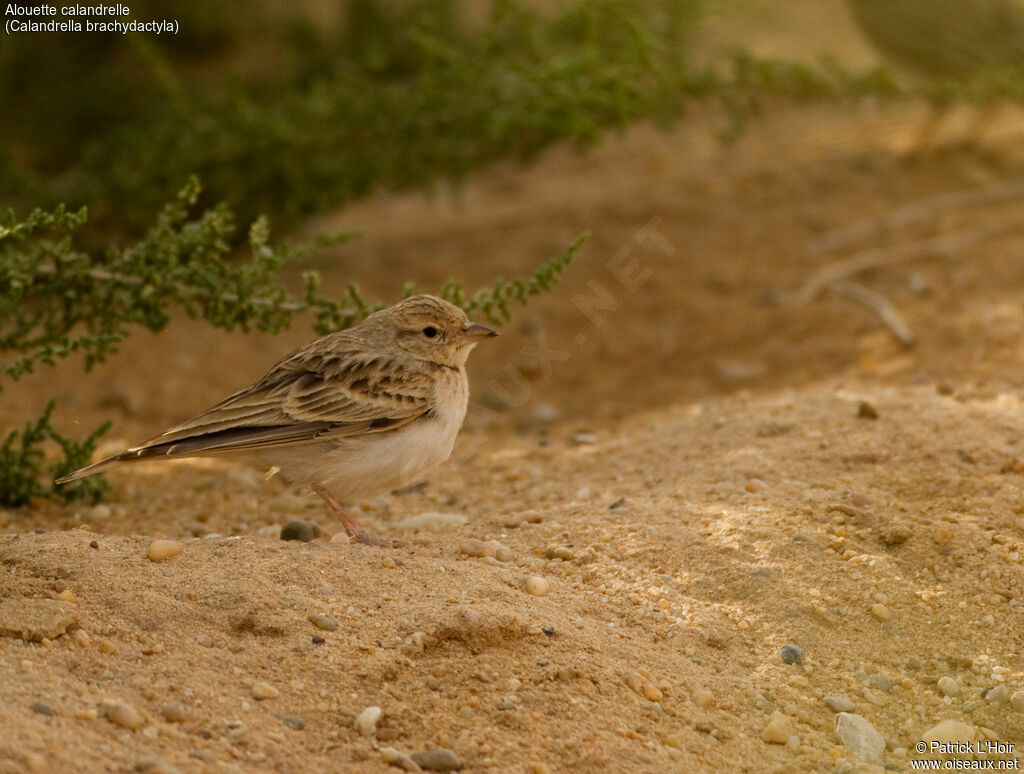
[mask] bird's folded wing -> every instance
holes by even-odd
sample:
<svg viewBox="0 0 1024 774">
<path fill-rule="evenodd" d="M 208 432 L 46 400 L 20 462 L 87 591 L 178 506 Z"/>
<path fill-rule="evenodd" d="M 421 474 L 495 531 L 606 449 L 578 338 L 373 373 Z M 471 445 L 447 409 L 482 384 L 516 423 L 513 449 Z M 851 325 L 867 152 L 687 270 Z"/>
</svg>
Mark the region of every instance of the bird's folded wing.
<svg viewBox="0 0 1024 774">
<path fill-rule="evenodd" d="M 341 356 L 317 356 L 299 352 L 284 360 L 256 384 L 231 396 L 190 420 L 128 451 L 138 457 L 157 456 L 190 456 L 221 452 L 253 450 L 303 443 L 323 438 L 341 438 L 393 430 L 430 414 L 433 407 L 431 383 L 428 375 L 391 358 L 367 353 L 351 353 Z"/>
</svg>

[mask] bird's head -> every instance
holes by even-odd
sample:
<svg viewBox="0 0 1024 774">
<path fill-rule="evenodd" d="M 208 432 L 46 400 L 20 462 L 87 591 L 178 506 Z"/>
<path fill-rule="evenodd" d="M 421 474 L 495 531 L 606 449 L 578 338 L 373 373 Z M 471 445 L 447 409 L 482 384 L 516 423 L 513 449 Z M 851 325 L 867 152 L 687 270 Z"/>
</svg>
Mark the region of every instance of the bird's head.
<svg viewBox="0 0 1024 774">
<path fill-rule="evenodd" d="M 410 354 L 446 366 L 460 367 L 464 365 L 472 348 L 482 339 L 498 336 L 497 332 L 489 327 L 471 322 L 462 309 L 442 299 L 428 295 L 417 295 L 406 299 L 376 314 L 392 329 L 398 346 Z"/>
</svg>

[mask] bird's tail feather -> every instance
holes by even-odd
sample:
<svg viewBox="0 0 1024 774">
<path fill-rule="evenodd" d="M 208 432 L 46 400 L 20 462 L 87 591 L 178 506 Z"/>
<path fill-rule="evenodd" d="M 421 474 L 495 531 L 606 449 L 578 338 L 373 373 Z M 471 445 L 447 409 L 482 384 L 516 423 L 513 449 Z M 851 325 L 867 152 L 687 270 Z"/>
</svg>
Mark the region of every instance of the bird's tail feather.
<svg viewBox="0 0 1024 774">
<path fill-rule="evenodd" d="M 55 483 L 59 485 L 67 483 L 99 473 L 105 470 L 127 462 L 135 461 L 145 456 L 140 449 L 130 449 L 79 469 L 56 480 Z"/>
</svg>

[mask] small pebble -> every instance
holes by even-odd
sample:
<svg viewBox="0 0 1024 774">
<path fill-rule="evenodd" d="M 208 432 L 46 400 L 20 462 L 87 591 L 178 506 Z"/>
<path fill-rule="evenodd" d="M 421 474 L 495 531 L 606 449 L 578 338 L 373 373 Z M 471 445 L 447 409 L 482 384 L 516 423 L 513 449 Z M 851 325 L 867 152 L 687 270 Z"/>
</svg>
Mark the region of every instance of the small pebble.
<svg viewBox="0 0 1024 774">
<path fill-rule="evenodd" d="M 288 715 L 277 715 L 278 719 L 287 726 L 295 730 L 304 730 L 304 720 L 300 717 Z"/>
<path fill-rule="evenodd" d="M 793 720 L 789 717 L 775 710 L 771 715 L 768 723 L 762 730 L 760 734 L 760 738 L 767 743 L 778 744 L 786 744 L 791 736 L 794 734 L 794 727 Z"/>
<path fill-rule="evenodd" d="M 868 684 L 877 689 L 886 693 L 890 692 L 894 684 L 894 680 L 890 677 L 886 675 L 876 673 L 868 676 Z"/>
<path fill-rule="evenodd" d="M 714 696 L 711 691 L 705 688 L 698 688 L 693 692 L 691 697 L 694 704 L 699 707 L 706 708 L 712 705 L 714 701 Z"/>
<path fill-rule="evenodd" d="M 251 692 L 254 698 L 258 700 L 263 700 L 277 698 L 280 694 L 278 689 L 266 682 L 262 681 L 258 681 L 252 684 Z"/>
<path fill-rule="evenodd" d="M 408 755 L 390 747 L 384 747 L 380 751 L 382 761 L 389 765 L 396 767 L 408 772 L 422 772 L 422 770 Z"/>
<path fill-rule="evenodd" d="M 541 404 L 536 407 L 534 411 L 534 416 L 537 421 L 544 423 L 549 423 L 554 421 L 559 417 L 560 413 L 556 406 L 549 404 Z"/>
<path fill-rule="evenodd" d="M 377 724 L 383 713 L 381 708 L 376 706 L 369 706 L 363 710 L 355 720 L 355 724 L 358 731 L 365 736 L 370 736 L 374 734 Z"/>
<path fill-rule="evenodd" d="M 597 443 L 597 438 L 596 434 L 590 433 L 581 433 L 577 433 L 572 436 L 572 442 L 577 445 L 585 445 Z"/>
<path fill-rule="evenodd" d="M 841 712 L 836 715 L 835 724 L 835 732 L 837 736 L 850 751 L 866 762 L 873 765 L 882 765 L 885 746 L 885 741 L 869 721 L 860 715 L 845 712 Z"/>
<path fill-rule="evenodd" d="M 94 540 L 89 542 L 89 547 L 93 549 L 98 549 L 100 544 L 96 541 Z"/>
<path fill-rule="evenodd" d="M 91 644 L 91 637 L 86 630 L 79 628 L 74 631 L 72 637 L 76 644 L 82 647 L 86 647 Z"/>
<path fill-rule="evenodd" d="M 883 543 L 887 546 L 894 547 L 902 544 L 912 537 L 913 533 L 909 526 L 900 522 L 894 522 L 885 525 L 880 528 L 880 536 Z"/>
<path fill-rule="evenodd" d="M 642 696 L 649 701 L 656 702 L 660 702 L 663 697 L 662 692 L 648 680 L 642 676 L 639 672 L 633 672 L 626 677 L 626 683 L 633 691 Z"/>
<path fill-rule="evenodd" d="M 528 593 L 535 596 L 543 596 L 547 594 L 549 589 L 549 584 L 547 580 L 540 576 L 529 576 L 525 582 L 525 588 Z"/>
<path fill-rule="evenodd" d="M 857 414 L 858 418 L 874 420 L 879 418 L 877 410 L 869 401 L 861 401 L 859 404 Z"/>
<path fill-rule="evenodd" d="M 564 546 L 553 545 L 547 547 L 545 550 L 545 558 L 550 559 L 560 559 L 566 561 L 570 561 L 575 558 L 574 554 L 571 549 Z"/>
<path fill-rule="evenodd" d="M 925 731 L 920 738 L 925 742 L 973 742 L 976 738 L 975 727 L 959 721 L 949 719 L 941 722 Z"/>
<path fill-rule="evenodd" d="M 326 642 L 324 637 L 315 634 L 312 638 L 312 643 L 316 645 L 323 644 Z"/>
<path fill-rule="evenodd" d="M 474 538 L 466 538 L 460 545 L 460 552 L 468 556 L 475 557 L 494 557 L 501 544 L 494 541 L 489 541 L 485 542 Z"/>
<path fill-rule="evenodd" d="M 986 701 L 993 704 L 1002 704 L 1008 702 L 1010 699 L 1010 691 L 1008 687 L 1005 683 L 1000 683 L 985 694 Z"/>
<path fill-rule="evenodd" d="M 329 631 L 335 631 L 338 627 L 338 622 L 332 617 L 323 613 L 313 613 L 308 616 L 308 619 L 313 625 L 322 630 Z"/>
<path fill-rule="evenodd" d="M 1010 695 L 1010 707 L 1016 712 L 1024 713 L 1024 690 L 1019 690 Z"/>
<path fill-rule="evenodd" d="M 746 482 L 745 487 L 746 491 L 752 493 L 758 493 L 763 492 L 769 489 L 769 485 L 761 479 L 757 478 L 751 478 Z"/>
<path fill-rule="evenodd" d="M 780 657 L 784 664 L 802 664 L 804 653 L 803 649 L 796 645 L 792 644 L 784 644 L 780 649 Z"/>
<path fill-rule="evenodd" d="M 179 541 L 159 539 L 161 540 L 155 540 L 149 545 L 147 553 L 148 558 L 152 561 L 157 562 L 166 560 L 181 553 L 183 546 Z"/>
<path fill-rule="evenodd" d="M 31 708 L 34 713 L 44 715 L 51 716 L 55 714 L 53 707 L 44 701 L 37 701 L 32 704 Z"/>
<path fill-rule="evenodd" d="M 291 541 L 310 542 L 321 535 L 321 530 L 317 524 L 297 520 L 293 520 L 284 525 L 280 534 L 280 539 L 286 541 Z"/>
<path fill-rule="evenodd" d="M 56 598 L 60 601 L 69 603 L 73 603 L 75 600 L 75 596 L 73 592 L 69 589 L 65 589 L 58 593 Z"/>
<path fill-rule="evenodd" d="M 878 621 L 887 622 L 892 618 L 892 614 L 889 608 L 882 604 L 874 604 L 871 608 L 871 612 Z"/>
<path fill-rule="evenodd" d="M 211 636 L 207 634 L 201 634 L 196 636 L 196 641 L 200 646 L 209 648 L 213 646 L 214 642 Z"/>
<path fill-rule="evenodd" d="M 182 723 L 188 718 L 187 713 L 184 707 L 178 704 L 174 704 L 164 707 L 161 713 L 162 716 L 165 721 L 173 723 Z"/>
<path fill-rule="evenodd" d="M 442 748 L 434 749 L 416 752 L 409 757 L 424 770 L 442 772 L 462 770 L 463 764 L 453 750 Z"/>
<path fill-rule="evenodd" d="M 956 680 L 948 676 L 944 676 L 938 680 L 937 685 L 939 691 L 943 696 L 955 697 L 960 694 L 960 687 Z"/>
<path fill-rule="evenodd" d="M 142 716 L 132 708 L 124 704 L 116 703 L 107 708 L 106 715 L 107 719 L 115 725 L 135 731 L 142 728 L 145 722 Z"/>
<path fill-rule="evenodd" d="M 854 702 L 844 695 L 830 695 L 824 697 L 823 702 L 829 709 L 836 713 L 851 713 L 855 708 Z"/>
</svg>

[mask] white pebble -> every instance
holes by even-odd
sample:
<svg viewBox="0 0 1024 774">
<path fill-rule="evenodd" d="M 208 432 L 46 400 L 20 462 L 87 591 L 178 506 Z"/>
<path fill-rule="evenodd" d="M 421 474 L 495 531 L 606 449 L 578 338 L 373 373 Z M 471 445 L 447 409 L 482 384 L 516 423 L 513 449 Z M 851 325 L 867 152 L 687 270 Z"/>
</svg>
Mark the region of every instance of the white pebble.
<svg viewBox="0 0 1024 774">
<path fill-rule="evenodd" d="M 964 723 L 949 719 L 941 722 L 927 730 L 922 735 L 921 740 L 925 742 L 973 742 L 976 738 L 976 732 L 974 727 Z"/>
<path fill-rule="evenodd" d="M 988 691 L 985 695 L 986 701 L 993 704 L 1003 704 L 1010 700 L 1010 692 L 1008 686 L 1004 683 L 1000 683 L 1000 684 Z"/>
<path fill-rule="evenodd" d="M 547 580 L 540 576 L 531 576 L 526 579 L 525 588 L 528 593 L 535 596 L 542 596 L 546 595 L 549 589 L 549 584 Z"/>
<path fill-rule="evenodd" d="M 376 726 L 383 713 L 381 708 L 376 706 L 369 706 L 362 711 L 355 721 L 356 728 L 365 736 L 369 736 L 375 733 Z"/>
<path fill-rule="evenodd" d="M 938 680 L 937 686 L 940 693 L 945 696 L 954 697 L 958 696 L 960 693 L 960 687 L 956 680 L 948 676 L 944 676 Z"/>
</svg>

